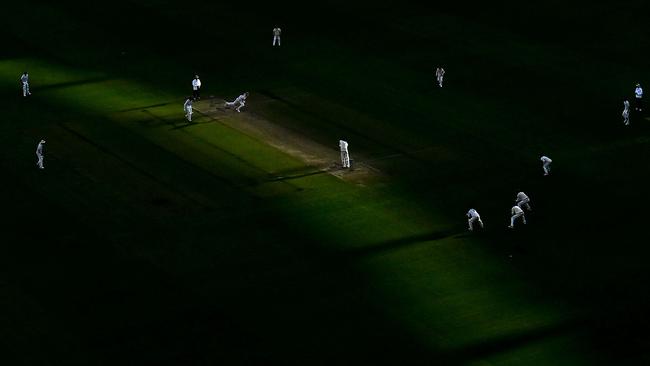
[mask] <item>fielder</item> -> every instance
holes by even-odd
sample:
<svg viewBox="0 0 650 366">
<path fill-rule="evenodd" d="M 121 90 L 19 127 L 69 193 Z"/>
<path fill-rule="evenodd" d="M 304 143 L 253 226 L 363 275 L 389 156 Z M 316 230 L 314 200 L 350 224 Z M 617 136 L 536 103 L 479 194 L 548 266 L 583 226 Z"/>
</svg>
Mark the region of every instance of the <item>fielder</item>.
<svg viewBox="0 0 650 366">
<path fill-rule="evenodd" d="M 635 94 L 635 102 L 636 100 L 635 109 L 637 111 L 642 111 L 643 106 L 642 103 L 643 94 L 643 90 L 640 85 L 641 84 L 636 83 Z"/>
<path fill-rule="evenodd" d="M 348 148 L 348 144 L 345 140 L 340 140 L 339 142 L 341 157 L 342 167 L 345 168 L 350 168 L 350 162 Z"/>
<path fill-rule="evenodd" d="M 36 149 L 37 163 L 36 163 L 39 169 L 44 169 L 44 158 L 43 149 L 44 145 L 46 142 L 45 140 L 41 140 L 38 144 Z"/>
<path fill-rule="evenodd" d="M 201 82 L 198 75 L 195 75 L 195 77 L 192 81 L 193 96 L 193 100 L 200 100 L 200 96 Z"/>
<path fill-rule="evenodd" d="M 277 40 L 277 46 L 280 46 L 281 44 L 281 28 L 277 27 L 273 29 L 273 46 L 275 46 Z"/>
<path fill-rule="evenodd" d="M 623 121 L 626 126 L 630 125 L 629 124 L 629 110 L 630 104 L 628 100 L 625 100 L 624 103 L 624 109 L 622 113 Z"/>
<path fill-rule="evenodd" d="M 530 199 L 529 198 L 524 192 L 519 192 L 516 197 L 516 201 L 515 199 L 516 204 L 519 208 L 523 208 L 525 207 L 528 211 L 532 211 L 532 209 L 529 204 Z"/>
<path fill-rule="evenodd" d="M 511 229 L 514 228 L 514 223 L 516 219 L 521 217 L 523 224 L 526 224 L 526 219 L 524 213 L 524 211 L 518 206 L 513 206 L 511 210 L 511 221 L 509 226 L 507 226 Z"/>
<path fill-rule="evenodd" d="M 436 73 L 435 73 L 437 81 L 440 87 L 442 88 L 443 84 L 443 80 L 445 72 L 444 68 L 440 67 L 438 68 L 436 68 Z"/>
<path fill-rule="evenodd" d="M 20 78 L 21 84 L 22 82 L 23 97 L 28 97 L 26 96 L 31 95 L 29 88 L 29 76 L 26 70 L 21 76 Z"/>
<path fill-rule="evenodd" d="M 237 97 L 234 101 L 225 103 L 225 107 L 235 107 L 236 111 L 239 112 L 241 108 L 245 106 L 245 103 L 247 98 L 249 94 L 250 93 L 246 92 L 241 95 Z"/>
<path fill-rule="evenodd" d="M 484 225 L 480 217 L 480 216 L 476 210 L 472 208 L 467 212 L 469 231 L 473 231 L 474 227 L 474 223 L 477 222 L 481 228 L 484 228 Z"/>
<path fill-rule="evenodd" d="M 185 113 L 185 117 L 187 118 L 188 122 L 191 122 L 192 120 L 192 115 L 193 111 L 192 104 L 193 103 L 191 98 L 188 97 L 184 104 L 183 108 Z"/>
<path fill-rule="evenodd" d="M 539 159 L 541 160 L 544 173 L 544 176 L 548 176 L 550 173 L 551 169 L 551 165 L 552 161 L 549 157 L 545 156 L 543 156 Z"/>
</svg>

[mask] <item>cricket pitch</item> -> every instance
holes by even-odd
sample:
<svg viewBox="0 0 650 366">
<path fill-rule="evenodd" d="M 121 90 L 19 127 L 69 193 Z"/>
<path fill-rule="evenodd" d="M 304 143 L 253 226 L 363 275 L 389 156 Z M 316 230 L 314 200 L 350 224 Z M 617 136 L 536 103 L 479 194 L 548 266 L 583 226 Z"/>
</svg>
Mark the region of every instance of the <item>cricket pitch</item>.
<svg viewBox="0 0 650 366">
<path fill-rule="evenodd" d="M 363 157 L 359 155 L 352 156 L 354 162 L 351 169 L 342 169 L 339 151 L 321 144 L 295 130 L 276 124 L 260 116 L 250 109 L 248 105 L 243 108 L 243 112 L 239 113 L 234 108 L 227 108 L 223 99 L 211 96 L 206 99 L 194 103 L 193 109 L 199 114 L 265 143 L 289 155 L 302 161 L 307 165 L 314 168 L 314 172 L 325 172 L 345 181 L 361 185 L 365 185 L 379 180 L 382 176 L 381 172 L 363 161 Z M 257 105 L 273 102 L 262 96 L 256 94 L 254 98 L 249 98 L 250 104 Z M 336 145 L 339 141 L 334 141 L 332 145 Z"/>
</svg>

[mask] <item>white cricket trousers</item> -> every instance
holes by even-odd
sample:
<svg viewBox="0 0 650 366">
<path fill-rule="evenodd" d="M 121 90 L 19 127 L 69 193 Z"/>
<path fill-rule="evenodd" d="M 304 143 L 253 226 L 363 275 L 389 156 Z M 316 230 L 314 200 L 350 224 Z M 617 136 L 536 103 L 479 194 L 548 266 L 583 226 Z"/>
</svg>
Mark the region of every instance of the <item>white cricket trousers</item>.
<svg viewBox="0 0 650 366">
<path fill-rule="evenodd" d="M 443 85 L 443 76 L 438 76 L 437 80 L 440 87 L 444 86 Z"/>
<path fill-rule="evenodd" d="M 543 165 L 543 170 L 545 174 L 545 175 L 549 175 L 551 170 L 551 162 L 544 162 Z"/>
<path fill-rule="evenodd" d="M 186 111 L 186 116 L 189 122 L 191 122 L 192 118 L 193 111 L 192 108 L 187 108 Z"/>
<path fill-rule="evenodd" d="M 235 108 L 237 112 L 240 112 L 240 109 L 245 106 L 245 102 L 239 102 L 239 105 Z M 226 102 L 226 106 L 228 107 L 232 107 L 236 105 L 236 102 L 234 101 L 232 102 Z"/>
<path fill-rule="evenodd" d="M 277 45 L 280 46 L 281 45 L 281 41 L 280 36 L 274 36 L 273 41 L 273 46 L 275 46 L 276 45 L 276 41 L 277 41 Z"/>
<path fill-rule="evenodd" d="M 29 84 L 27 82 L 23 82 L 23 96 L 26 97 L 26 96 L 31 94 L 29 90 Z"/>
<path fill-rule="evenodd" d="M 342 166 L 345 168 L 349 168 L 350 166 L 349 154 L 348 151 L 341 151 L 341 158 Z"/>
<path fill-rule="evenodd" d="M 468 220 L 469 228 L 470 231 L 473 231 L 474 227 L 474 223 L 478 221 L 480 227 L 482 228 L 485 226 L 480 218 L 481 217 L 473 217 Z"/>
<path fill-rule="evenodd" d="M 510 226 L 513 227 L 514 227 L 514 223 L 517 218 L 521 217 L 522 219 L 523 224 L 526 224 L 526 221 L 524 213 L 520 213 L 513 215 L 511 218 L 511 222 Z"/>
<path fill-rule="evenodd" d="M 40 169 L 44 169 L 44 156 L 42 154 L 38 154 L 37 152 L 37 165 Z"/>
</svg>

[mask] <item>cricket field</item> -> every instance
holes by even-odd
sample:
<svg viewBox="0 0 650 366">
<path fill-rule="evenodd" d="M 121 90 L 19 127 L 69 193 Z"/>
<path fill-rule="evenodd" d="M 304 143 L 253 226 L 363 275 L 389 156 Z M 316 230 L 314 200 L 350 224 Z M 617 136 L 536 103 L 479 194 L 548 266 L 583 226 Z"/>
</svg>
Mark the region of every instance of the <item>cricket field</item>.
<svg viewBox="0 0 650 366">
<path fill-rule="evenodd" d="M 623 100 L 633 101 L 636 82 L 650 89 L 648 3 L 643 1 L 599 3 L 547 1 L 436 5 L 435 9 L 397 1 L 259 2 L 124 0 L 94 2 L 25 0 L 2 5 L 0 59 L 0 201 L 3 207 L 0 264 L 2 365 L 505 365 L 649 365 L 650 275 L 646 211 L 649 207 L 650 121 L 644 112 L 631 111 L 631 127 L 622 125 Z M 533 211 L 526 214 L 528 223 L 509 230 L 510 209 L 519 190 L 529 194 Z M 186 121 L 182 107 L 196 73 L 204 84 L 191 124 Z M 338 139 L 349 141 L 354 170 L 340 170 Z M 479 210 L 486 229 L 469 233 L 465 214 L 471 207 Z M 252 93 L 241 114 L 222 105 L 246 90 Z M 45 170 L 37 170 L 35 151 L 39 139 L 45 139 Z M 32 94 L 24 99 L 18 78 L 27 70 Z M 539 157 L 553 158 L 553 174 L 544 178 Z M 272 47 L 272 28 L 282 27 L 282 47 Z M 444 87 L 435 84 L 435 67 L 446 68 Z"/>
</svg>

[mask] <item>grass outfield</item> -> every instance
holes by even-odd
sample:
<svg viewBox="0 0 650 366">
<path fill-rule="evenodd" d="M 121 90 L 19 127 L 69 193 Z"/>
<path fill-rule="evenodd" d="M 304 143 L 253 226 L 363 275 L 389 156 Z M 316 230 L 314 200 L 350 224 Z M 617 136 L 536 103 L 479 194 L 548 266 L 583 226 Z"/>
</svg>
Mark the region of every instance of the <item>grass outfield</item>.
<svg viewBox="0 0 650 366">
<path fill-rule="evenodd" d="M 647 5 L 635 1 L 622 8 L 563 6 L 564 12 L 556 16 L 552 2 L 504 13 L 498 8 L 476 9 L 480 17 L 450 5 L 434 13 L 389 2 L 371 5 L 249 6 L 208 3 L 187 7 L 167 1 L 124 1 L 101 7 L 66 0 L 53 5 L 32 1 L 10 4 L 0 23 L 9 45 L 0 50 L 0 101 L 5 117 L 0 127 L 3 214 L 1 343 L 9 346 L 3 357 L 15 365 L 190 364 L 299 364 L 586 365 L 637 365 L 647 363 L 647 249 L 641 213 L 649 201 L 644 192 L 650 157 L 645 116 L 632 114 L 632 128 L 624 129 L 619 115 L 623 99 L 632 97 L 634 83 L 650 80 L 643 61 L 650 51 L 642 21 Z M 248 89 L 253 95 L 246 111 L 333 150 L 341 136 L 350 141 L 351 153 L 381 172 L 382 178 L 362 185 L 327 174 L 300 175 L 314 167 L 235 127 L 237 114 L 226 123 L 202 115 L 188 126 L 180 110 L 193 72 L 201 74 L 205 94 L 228 99 Z M 525 228 L 507 231 L 510 205 L 520 189 L 530 194 L 534 209 Z M 488 230 L 470 236 L 463 214 L 472 206 L 480 211 Z M 40 137 L 47 138 L 45 171 L 36 170 L 33 152 Z M 17 79 L 25 68 L 30 73 L 33 97 L 22 100 Z M 284 30 L 282 48 L 272 49 L 270 31 L 277 21 Z M 447 71 L 445 88 L 434 86 L 433 70 L 441 62 Z M 554 159 L 553 176 L 541 177 L 541 153 Z M 551 18 L 553 29 L 541 31 Z M 295 179 L 277 180 L 290 173 Z"/>
</svg>

